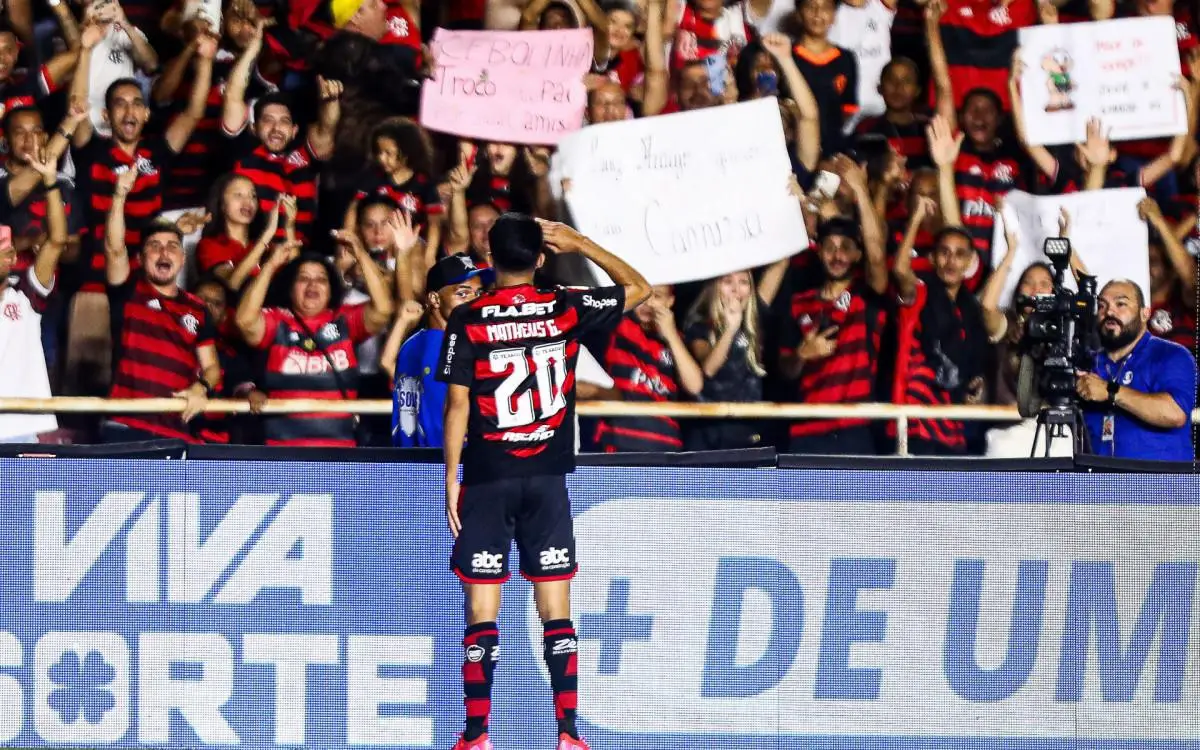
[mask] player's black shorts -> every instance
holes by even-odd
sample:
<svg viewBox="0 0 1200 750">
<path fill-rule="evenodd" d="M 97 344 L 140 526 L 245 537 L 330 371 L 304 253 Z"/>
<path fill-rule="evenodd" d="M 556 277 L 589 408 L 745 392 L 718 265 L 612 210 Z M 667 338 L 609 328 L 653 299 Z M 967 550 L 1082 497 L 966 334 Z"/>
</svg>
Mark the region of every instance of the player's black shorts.
<svg viewBox="0 0 1200 750">
<path fill-rule="evenodd" d="M 451 569 L 464 581 L 470 583 L 502 583 L 510 577 L 509 558 L 514 538 L 519 548 L 521 575 L 534 582 L 571 579 L 576 573 L 575 542 L 565 475 L 540 476 L 504 479 L 461 487 L 459 501 L 459 517 L 462 527 L 451 554 Z"/>
</svg>

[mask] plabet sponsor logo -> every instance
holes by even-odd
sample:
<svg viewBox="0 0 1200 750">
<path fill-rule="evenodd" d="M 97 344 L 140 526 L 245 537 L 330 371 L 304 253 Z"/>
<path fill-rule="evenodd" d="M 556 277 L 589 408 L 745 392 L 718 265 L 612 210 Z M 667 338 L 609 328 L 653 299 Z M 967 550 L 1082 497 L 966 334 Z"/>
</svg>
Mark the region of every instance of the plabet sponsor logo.
<svg viewBox="0 0 1200 750">
<path fill-rule="evenodd" d="M 483 307 L 481 314 L 484 319 L 491 318 L 501 318 L 535 316 L 552 314 L 557 302 L 553 300 L 545 303 L 538 303 L 528 302 L 518 305 L 507 306 L 491 305 Z"/>
<path fill-rule="evenodd" d="M 1190 674 L 1200 550 L 1200 507 L 1053 503 L 950 503 L 713 501 L 642 498 L 602 502 L 576 517 L 577 557 L 585 563 L 572 591 L 579 631 L 580 712 L 586 721 L 616 732 L 667 734 L 882 736 L 897 734 L 896 716 L 904 716 L 904 736 L 1194 740 L 1200 733 L 1200 685 Z M 532 603 L 526 611 L 530 649 L 541 649 L 542 627 Z"/>
</svg>

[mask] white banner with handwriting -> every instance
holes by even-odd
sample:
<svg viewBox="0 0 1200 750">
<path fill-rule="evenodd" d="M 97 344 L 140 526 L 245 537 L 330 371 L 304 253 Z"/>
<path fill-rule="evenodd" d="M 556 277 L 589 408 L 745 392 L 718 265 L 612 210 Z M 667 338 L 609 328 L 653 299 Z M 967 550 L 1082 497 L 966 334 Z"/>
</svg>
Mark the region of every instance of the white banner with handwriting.
<svg viewBox="0 0 1200 750">
<path fill-rule="evenodd" d="M 1039 197 L 1020 191 L 1011 191 L 1004 197 L 1003 222 L 996 222 L 993 241 L 993 264 L 998 265 L 1006 253 L 1008 244 L 1004 234 L 1004 224 L 1016 237 L 1017 249 L 1012 268 L 1002 293 L 1001 304 L 1007 309 L 1024 270 L 1036 262 L 1048 262 L 1042 248 L 1046 239 L 1059 236 L 1060 210 L 1065 208 L 1069 216 L 1068 234 L 1073 252 L 1081 259 L 1088 273 L 1097 277 L 1099 287 L 1116 278 L 1128 279 L 1139 285 L 1146 297 L 1150 298 L 1148 231 L 1146 223 L 1139 219 L 1137 205 L 1146 195 L 1143 188 L 1120 188 Z M 1068 274 L 1068 287 L 1076 288 L 1073 276 Z"/>
<path fill-rule="evenodd" d="M 1026 64 L 1021 84 L 1025 125 L 1030 145 L 1050 145 L 1083 142 L 1088 118 L 1098 117 L 1111 140 L 1117 141 L 1174 135 L 1187 132 L 1187 113 L 1183 95 L 1174 87 L 1181 70 L 1174 21 L 1169 15 L 1085 23 L 1030 26 L 1019 31 L 1021 60 Z"/>
<path fill-rule="evenodd" d="M 672 115 L 590 126 L 561 140 L 555 169 L 566 185 L 566 199 L 576 228 L 642 272 L 655 285 L 701 280 L 770 263 L 807 247 L 808 241 L 801 210 L 787 189 L 791 168 L 775 98 L 767 98 L 741 104 Z"/>
</svg>

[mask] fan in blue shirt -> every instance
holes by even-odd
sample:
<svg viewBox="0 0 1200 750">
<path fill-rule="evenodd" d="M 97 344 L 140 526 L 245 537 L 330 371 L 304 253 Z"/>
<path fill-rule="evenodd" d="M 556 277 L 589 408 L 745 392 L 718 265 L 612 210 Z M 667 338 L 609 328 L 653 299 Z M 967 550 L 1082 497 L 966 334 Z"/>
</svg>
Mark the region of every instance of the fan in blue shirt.
<svg viewBox="0 0 1200 750">
<path fill-rule="evenodd" d="M 1197 379 L 1196 360 L 1187 349 L 1173 342 L 1156 337 L 1146 330 L 1149 313 L 1142 290 L 1135 283 L 1116 279 L 1105 285 L 1098 297 L 1097 314 L 1102 351 L 1097 354 L 1093 372 L 1078 374 L 1077 391 L 1084 404 L 1085 419 L 1094 455 L 1149 460 L 1191 461 L 1195 457 L 1191 436 L 1191 415 L 1196 403 Z"/>
<path fill-rule="evenodd" d="M 393 446 L 442 448 L 444 405 L 447 385 L 435 379 L 447 319 L 454 308 L 477 298 L 486 284 L 491 283 L 492 271 L 478 268 L 467 254 L 457 254 L 443 258 L 429 270 L 426 281 L 427 327 L 417 332 L 404 343 L 399 352 L 394 375 L 392 432 Z"/>
</svg>

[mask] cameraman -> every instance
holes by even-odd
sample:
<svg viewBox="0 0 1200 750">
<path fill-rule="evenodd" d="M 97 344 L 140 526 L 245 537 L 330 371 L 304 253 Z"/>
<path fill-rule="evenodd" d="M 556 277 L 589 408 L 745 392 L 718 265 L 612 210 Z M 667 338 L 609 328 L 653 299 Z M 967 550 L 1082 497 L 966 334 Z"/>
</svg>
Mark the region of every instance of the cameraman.
<svg viewBox="0 0 1200 750">
<path fill-rule="evenodd" d="M 1104 456 L 1150 460 L 1193 460 L 1194 453 L 1189 426 L 1196 399 L 1196 360 L 1186 348 L 1148 333 L 1146 325 L 1150 315 L 1142 290 L 1128 280 L 1112 280 L 1104 286 L 1097 300 L 1097 321 L 1102 352 L 1097 353 L 1093 373 L 1078 372 L 1076 390 L 1082 402 L 1093 453 Z"/>
</svg>

